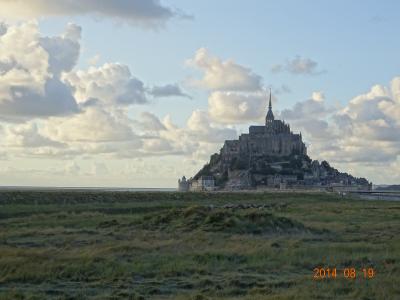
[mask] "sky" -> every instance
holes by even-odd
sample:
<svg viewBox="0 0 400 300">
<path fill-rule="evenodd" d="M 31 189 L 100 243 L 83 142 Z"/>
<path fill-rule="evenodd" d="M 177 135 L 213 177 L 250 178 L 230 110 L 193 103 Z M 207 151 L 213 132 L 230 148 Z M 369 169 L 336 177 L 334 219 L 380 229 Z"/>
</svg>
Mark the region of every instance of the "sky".
<svg viewBox="0 0 400 300">
<path fill-rule="evenodd" d="M 272 89 L 274 116 L 288 122 L 294 132 L 302 132 L 311 159 L 328 160 L 333 167 L 358 177 L 364 177 L 376 184 L 400 184 L 400 41 L 398 37 L 400 2 L 371 0 L 338 1 L 292 0 L 275 1 L 255 0 L 186 1 L 180 0 L 61 0 L 0 1 L 0 185 L 7 186 L 170 187 L 176 187 L 178 178 L 184 175 L 191 177 L 222 147 L 224 140 L 236 138 L 247 131 L 249 125 L 262 124 L 266 111 L 269 89 Z"/>
</svg>

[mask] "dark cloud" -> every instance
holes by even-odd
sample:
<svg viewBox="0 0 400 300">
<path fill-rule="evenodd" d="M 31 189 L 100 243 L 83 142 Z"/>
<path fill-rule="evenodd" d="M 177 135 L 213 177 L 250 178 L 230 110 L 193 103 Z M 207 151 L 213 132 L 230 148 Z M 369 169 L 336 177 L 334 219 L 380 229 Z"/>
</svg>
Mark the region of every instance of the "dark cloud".
<svg viewBox="0 0 400 300">
<path fill-rule="evenodd" d="M 22 86 L 14 86 L 10 88 L 11 99 L 3 99 L 0 103 L 0 116 L 7 120 L 15 118 L 16 119 L 28 119 L 38 117 L 45 117 L 61 115 L 67 115 L 73 113 L 77 113 L 79 110 L 71 91 L 68 87 L 57 79 L 49 79 L 45 84 L 43 94 Z"/>
<path fill-rule="evenodd" d="M 81 36 L 81 27 L 74 24 L 68 24 L 65 34 L 61 36 L 51 37 L 44 37 L 40 39 L 40 43 L 42 47 L 46 50 L 49 55 L 49 70 L 53 75 L 58 76 L 63 72 L 69 72 L 76 65 L 79 58 L 80 52 L 80 45 L 79 41 Z"/>
<path fill-rule="evenodd" d="M 155 86 L 152 88 L 148 90 L 149 94 L 156 98 L 167 97 L 185 97 L 189 99 L 192 99 L 192 97 L 184 92 L 182 90 L 179 86 L 178 84 L 166 84 L 168 85 L 160 86 Z"/>
<path fill-rule="evenodd" d="M 187 18 L 188 16 L 182 13 L 162 4 L 159 0 L 73 0 L 31 0 L 27 1 L 23 0 L 0 0 L 0 4 L 2 8 L 0 15 L 13 18 L 33 18 L 46 16 L 79 15 L 93 15 L 98 18 L 100 17 L 109 18 L 135 25 L 147 27 L 156 27 L 161 26 L 174 17 L 180 17 Z"/>
</svg>

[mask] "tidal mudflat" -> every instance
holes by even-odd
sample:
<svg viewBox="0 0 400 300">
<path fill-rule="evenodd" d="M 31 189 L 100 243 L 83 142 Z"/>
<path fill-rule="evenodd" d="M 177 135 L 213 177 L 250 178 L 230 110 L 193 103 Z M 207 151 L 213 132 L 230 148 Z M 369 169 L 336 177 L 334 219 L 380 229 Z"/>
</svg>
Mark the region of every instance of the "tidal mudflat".
<svg viewBox="0 0 400 300">
<path fill-rule="evenodd" d="M 325 193 L 205 193 L 81 191 L 25 191 L 0 191 L 0 299 L 246 299 L 397 299 L 400 294 L 400 203 L 388 201 L 365 201 L 340 197 Z M 337 269 L 337 277 L 325 275 L 325 279 L 314 279 L 315 268 Z M 356 278 L 343 276 L 343 270 L 355 268 Z M 365 277 L 362 269 L 374 269 L 373 278 Z"/>
</svg>

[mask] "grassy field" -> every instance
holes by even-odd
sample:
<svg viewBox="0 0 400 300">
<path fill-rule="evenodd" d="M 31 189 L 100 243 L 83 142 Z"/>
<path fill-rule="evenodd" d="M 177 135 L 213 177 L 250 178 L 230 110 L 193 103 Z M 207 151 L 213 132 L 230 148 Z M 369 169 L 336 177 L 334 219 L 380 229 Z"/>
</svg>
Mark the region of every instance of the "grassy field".
<svg viewBox="0 0 400 300">
<path fill-rule="evenodd" d="M 2 191 L 0 195 L 0 299 L 245 299 L 400 299 L 400 202 L 378 202 L 339 198 L 333 194 L 267 193 L 185 193 L 78 192 Z M 337 277 L 317 280 L 313 279 L 315 267 L 337 268 Z M 355 280 L 343 277 L 343 268 L 355 268 L 357 272 Z M 364 278 L 362 268 L 374 268 L 374 278 Z"/>
</svg>

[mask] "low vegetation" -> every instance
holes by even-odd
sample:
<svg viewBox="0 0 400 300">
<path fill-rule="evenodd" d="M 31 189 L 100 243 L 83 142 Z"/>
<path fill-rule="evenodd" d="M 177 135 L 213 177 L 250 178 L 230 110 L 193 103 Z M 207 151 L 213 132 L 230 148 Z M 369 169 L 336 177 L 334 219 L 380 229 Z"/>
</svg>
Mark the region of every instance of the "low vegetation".
<svg viewBox="0 0 400 300">
<path fill-rule="evenodd" d="M 344 199 L 332 194 L 302 193 L 147 193 L 70 191 L 70 192 L 23 191 L 17 192 L 0 192 L 0 299 L 227 299 L 398 299 L 400 288 L 398 284 L 400 276 L 400 202 L 381 202 Z M 313 271 L 315 267 L 337 268 L 337 278 L 315 280 Z M 356 279 L 343 278 L 344 268 L 356 268 Z M 374 268 L 374 278 L 364 278 L 362 268 Z"/>
</svg>

